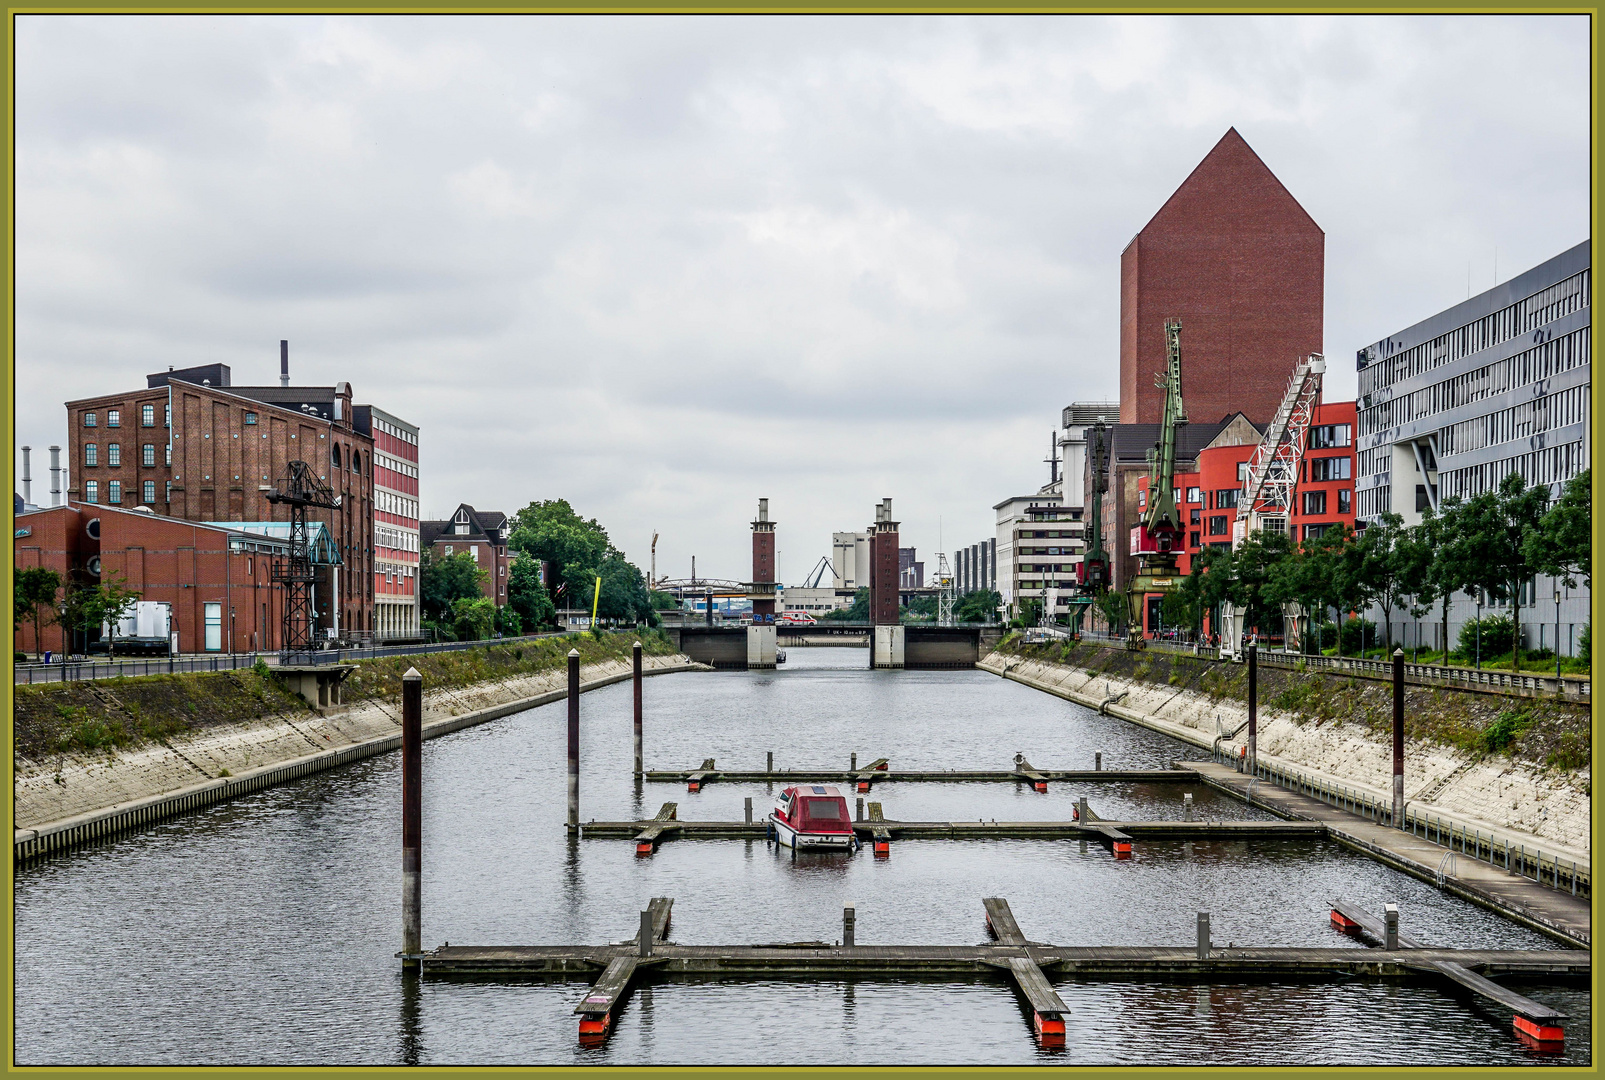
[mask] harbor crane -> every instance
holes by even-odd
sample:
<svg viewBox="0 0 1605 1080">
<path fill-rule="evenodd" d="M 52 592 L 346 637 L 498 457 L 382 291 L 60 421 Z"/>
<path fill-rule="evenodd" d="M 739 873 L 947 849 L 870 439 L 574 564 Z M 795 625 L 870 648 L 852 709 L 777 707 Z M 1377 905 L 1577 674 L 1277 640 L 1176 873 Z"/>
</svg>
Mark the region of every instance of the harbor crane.
<svg viewBox="0 0 1605 1080">
<path fill-rule="evenodd" d="M 285 586 L 282 647 L 285 652 L 312 649 L 315 615 L 312 605 L 312 590 L 315 574 L 312 561 L 307 516 L 307 508 L 338 509 L 342 498 L 312 472 L 311 468 L 305 461 L 294 460 L 287 462 L 288 474 L 275 485 L 260 485 L 268 503 L 285 505 L 290 509 L 288 554 L 275 559 L 270 579 Z"/>
<path fill-rule="evenodd" d="M 1079 640 L 1087 611 L 1109 587 L 1109 555 L 1103 544 L 1102 527 L 1102 510 L 1103 496 L 1108 490 L 1107 466 L 1108 452 L 1106 441 L 1108 426 L 1101 415 L 1092 427 L 1089 487 L 1089 514 L 1086 524 L 1088 545 L 1081 561 L 1077 564 L 1078 596 L 1071 600 L 1072 633 Z"/>
<path fill-rule="evenodd" d="M 1159 429 L 1160 441 L 1148 453 L 1149 479 L 1147 506 L 1131 535 L 1131 550 L 1138 560 L 1138 571 L 1127 585 L 1128 626 L 1127 647 L 1134 650 L 1145 648 L 1143 610 L 1147 595 L 1168 593 L 1175 588 L 1179 541 L 1184 528 L 1175 497 L 1174 478 L 1179 430 L 1188 422 L 1182 395 L 1181 321 L 1172 319 L 1166 321 L 1167 367 L 1155 382 L 1165 393 L 1163 413 Z"/>
</svg>

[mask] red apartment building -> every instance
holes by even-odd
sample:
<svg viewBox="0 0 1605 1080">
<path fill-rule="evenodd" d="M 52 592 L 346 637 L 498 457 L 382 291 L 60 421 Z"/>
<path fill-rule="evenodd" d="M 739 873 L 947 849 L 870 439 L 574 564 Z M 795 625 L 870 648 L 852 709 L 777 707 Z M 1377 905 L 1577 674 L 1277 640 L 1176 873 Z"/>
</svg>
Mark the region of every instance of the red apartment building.
<svg viewBox="0 0 1605 1080">
<path fill-rule="evenodd" d="M 508 540 L 512 529 L 512 521 L 504 513 L 479 511 L 467 504 L 460 504 L 450 519 L 420 522 L 421 544 L 439 556 L 448 556 L 467 551 L 487 574 L 482 583 L 483 594 L 500 608 L 507 603 L 508 570 L 512 560 L 509 554 Z"/>
<path fill-rule="evenodd" d="M 421 546 L 419 511 L 418 427 L 372 405 L 355 406 L 357 428 L 373 439 L 374 566 L 375 632 L 377 638 L 405 638 L 417 635 L 420 627 L 418 575 Z"/>
</svg>

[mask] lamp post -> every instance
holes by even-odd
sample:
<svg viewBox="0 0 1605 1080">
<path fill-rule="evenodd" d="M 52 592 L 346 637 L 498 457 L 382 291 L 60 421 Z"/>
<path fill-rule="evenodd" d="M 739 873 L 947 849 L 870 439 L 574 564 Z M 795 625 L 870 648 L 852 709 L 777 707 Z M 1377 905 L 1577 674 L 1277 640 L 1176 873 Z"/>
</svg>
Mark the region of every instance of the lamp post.
<svg viewBox="0 0 1605 1080">
<path fill-rule="evenodd" d="M 1480 670 L 1480 643 L 1482 596 L 1480 590 L 1477 597 L 1476 607 L 1477 613 L 1476 620 L 1475 643 L 1475 667 Z"/>
<path fill-rule="evenodd" d="M 1555 623 L 1555 630 L 1554 644 L 1556 659 L 1556 676 L 1558 680 L 1561 675 L 1561 652 L 1559 642 L 1561 584 L 1558 578 L 1554 583 Z"/>
</svg>

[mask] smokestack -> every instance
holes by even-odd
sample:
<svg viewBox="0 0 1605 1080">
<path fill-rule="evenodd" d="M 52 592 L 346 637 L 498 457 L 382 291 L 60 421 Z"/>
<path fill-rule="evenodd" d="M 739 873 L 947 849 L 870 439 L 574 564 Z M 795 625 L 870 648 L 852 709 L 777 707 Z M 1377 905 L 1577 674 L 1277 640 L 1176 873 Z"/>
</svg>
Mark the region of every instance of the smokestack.
<svg viewBox="0 0 1605 1080">
<path fill-rule="evenodd" d="M 768 522 L 768 502 L 767 498 L 759 498 L 758 521 L 763 522 Z"/>
<path fill-rule="evenodd" d="M 288 340 L 281 339 L 280 345 L 281 359 L 280 386 L 288 388 L 290 384 L 288 365 Z"/>
<path fill-rule="evenodd" d="M 51 480 L 51 506 L 61 506 L 60 457 L 60 446 L 55 446 L 49 447 Z"/>
<path fill-rule="evenodd" d="M 31 446 L 21 446 L 22 456 L 22 470 L 21 485 L 24 504 L 31 504 L 31 481 L 30 462 Z"/>
</svg>

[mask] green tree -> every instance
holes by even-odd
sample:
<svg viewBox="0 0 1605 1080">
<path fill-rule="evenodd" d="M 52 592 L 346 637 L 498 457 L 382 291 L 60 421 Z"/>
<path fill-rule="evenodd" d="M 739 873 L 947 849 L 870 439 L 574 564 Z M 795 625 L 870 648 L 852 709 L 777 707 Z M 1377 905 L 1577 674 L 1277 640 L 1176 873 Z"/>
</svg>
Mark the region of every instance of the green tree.
<svg viewBox="0 0 1605 1080">
<path fill-rule="evenodd" d="M 982 589 L 965 593 L 955 605 L 954 616 L 956 622 L 965 623 L 990 623 L 996 620 L 998 607 L 1002 602 L 1000 594 L 994 590 Z"/>
<path fill-rule="evenodd" d="M 1255 627 L 1266 633 L 1272 628 L 1281 629 L 1281 607 L 1273 577 L 1273 568 L 1291 555 L 1292 545 L 1286 533 L 1259 531 L 1247 537 L 1237 545 L 1231 556 L 1232 601 L 1245 608 L 1245 626 Z"/>
<path fill-rule="evenodd" d="M 1192 556 L 1188 573 L 1172 596 L 1180 596 L 1184 611 L 1198 621 L 1200 630 L 1203 613 L 1217 612 L 1221 604 L 1232 599 L 1235 594 L 1233 579 L 1233 553 L 1229 547 L 1206 547 Z"/>
<path fill-rule="evenodd" d="M 468 551 L 442 556 L 426 550 L 422 555 L 419 574 L 421 607 L 424 615 L 429 618 L 448 621 L 454 620 L 454 605 L 459 600 L 483 597 L 483 584 L 489 576 Z"/>
<path fill-rule="evenodd" d="M 504 636 L 515 637 L 523 634 L 523 626 L 521 617 L 518 611 L 509 604 L 496 609 L 494 626 L 496 632 Z"/>
<path fill-rule="evenodd" d="M 601 593 L 597 607 L 599 618 L 618 619 L 628 623 L 655 623 L 656 617 L 643 574 L 617 551 L 609 550 L 599 568 L 597 576 L 601 578 Z"/>
<path fill-rule="evenodd" d="M 14 629 L 19 628 L 24 617 L 31 620 L 35 631 L 36 652 L 42 656 L 42 627 L 58 621 L 59 616 L 56 607 L 56 598 L 62 587 L 62 577 L 55 571 L 44 568 L 14 568 Z"/>
<path fill-rule="evenodd" d="M 861 588 L 856 591 L 853 603 L 848 607 L 825 613 L 821 618 L 835 621 L 867 623 L 870 619 L 869 600 L 869 589 Z"/>
<path fill-rule="evenodd" d="M 1575 588 L 1579 579 L 1591 589 L 1591 469 L 1586 469 L 1568 481 L 1559 500 L 1549 507 L 1525 542 L 1527 558 L 1536 571 L 1562 581 L 1567 588 Z"/>
<path fill-rule="evenodd" d="M 1129 614 L 1126 595 L 1112 590 L 1108 590 L 1098 595 L 1094 605 L 1102 615 L 1106 624 L 1112 632 L 1122 632 Z"/>
<path fill-rule="evenodd" d="M 452 626 L 458 640 L 467 641 L 491 638 L 495 623 L 496 613 L 494 602 L 487 598 L 479 596 L 459 598 L 453 602 L 451 612 Z"/>
<path fill-rule="evenodd" d="M 680 609 L 680 602 L 670 593 L 650 589 L 649 594 L 651 606 L 655 611 L 672 611 Z"/>
<path fill-rule="evenodd" d="M 1433 560 L 1432 531 L 1424 517 L 1423 523 L 1404 529 L 1395 546 L 1395 574 L 1401 602 L 1413 619 L 1418 621 L 1430 611 L 1436 595 L 1430 572 Z M 1418 622 L 1417 648 L 1420 638 Z"/>
<path fill-rule="evenodd" d="M 64 605 L 63 624 L 70 629 L 80 629 L 91 633 L 105 624 L 108 635 L 108 657 L 114 657 L 117 625 L 140 598 L 140 592 L 126 588 L 123 579 L 107 574 L 99 585 L 79 585 L 68 590 Z"/>
<path fill-rule="evenodd" d="M 1429 508 L 1424 511 L 1421 529 L 1422 542 L 1430 549 L 1431 556 L 1426 569 L 1422 592 L 1440 605 L 1441 639 L 1446 665 L 1452 648 L 1449 636 L 1449 614 L 1450 602 L 1457 591 L 1475 592 L 1469 584 L 1470 575 L 1467 565 L 1469 543 L 1464 519 L 1466 512 L 1466 505 L 1458 496 L 1442 500 L 1437 512 Z"/>
<path fill-rule="evenodd" d="M 595 579 L 612 547 L 604 528 L 595 519 L 581 519 L 566 499 L 534 501 L 515 514 L 516 524 L 510 536 L 510 546 L 554 567 L 554 580 L 547 583 L 559 607 L 588 609 Z"/>
<path fill-rule="evenodd" d="M 1468 591 L 1483 590 L 1496 600 L 1511 602 L 1514 631 L 1513 670 L 1520 670 L 1521 612 L 1521 590 L 1537 571 L 1528 554 L 1530 537 L 1538 529 L 1547 509 L 1547 489 L 1541 486 L 1528 487 L 1519 474 L 1511 473 L 1495 489 L 1477 494 L 1465 504 L 1465 517 L 1458 541 L 1464 545 Z"/>
<path fill-rule="evenodd" d="M 508 602 L 506 606 L 517 612 L 523 630 L 533 631 L 539 627 L 553 622 L 555 615 L 555 607 L 540 577 L 539 561 L 531 556 L 521 554 L 513 560 L 508 572 Z"/>
<path fill-rule="evenodd" d="M 1346 569 L 1354 580 L 1361 602 L 1361 609 L 1375 603 L 1382 608 L 1384 628 L 1384 647 L 1391 653 L 1391 616 L 1395 607 L 1407 605 L 1412 588 L 1405 582 L 1406 560 L 1400 548 L 1406 541 L 1406 531 L 1401 515 L 1387 511 L 1374 520 L 1347 550 Z"/>
</svg>

